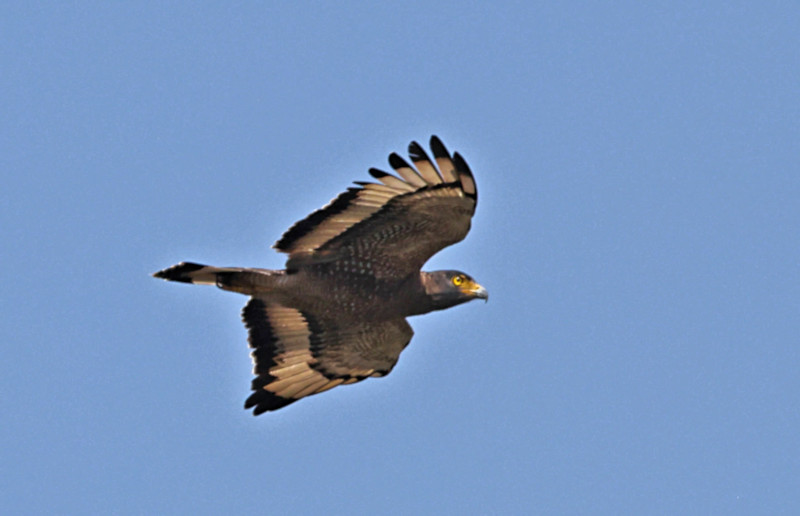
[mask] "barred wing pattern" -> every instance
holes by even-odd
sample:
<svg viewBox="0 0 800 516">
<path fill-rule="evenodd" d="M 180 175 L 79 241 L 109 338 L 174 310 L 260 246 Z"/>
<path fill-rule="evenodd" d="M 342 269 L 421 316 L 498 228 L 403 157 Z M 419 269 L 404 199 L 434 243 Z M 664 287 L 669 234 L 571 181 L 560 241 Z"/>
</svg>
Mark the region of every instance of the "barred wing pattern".
<svg viewBox="0 0 800 516">
<path fill-rule="evenodd" d="M 287 269 L 339 260 L 356 260 L 377 278 L 401 278 L 417 271 L 436 252 L 463 239 L 469 231 L 477 200 L 477 189 L 470 169 L 458 152 L 451 156 L 437 136 L 432 136 L 430 143 L 435 160 L 430 159 L 422 147 L 414 141 L 408 147 L 413 166 L 396 153 L 390 154 L 389 161 L 397 176 L 373 168 L 369 173 L 381 183 L 358 182 L 359 187 L 351 187 L 326 206 L 291 227 L 274 246 L 277 250 L 288 253 Z"/>
<path fill-rule="evenodd" d="M 283 407 L 306 396 L 323 392 L 334 387 L 388 374 L 397 362 L 400 354 L 412 337 L 413 331 L 404 319 L 377 322 L 363 321 L 342 325 L 335 321 L 323 320 L 311 314 L 273 303 L 263 296 L 253 296 L 243 310 L 243 320 L 248 330 L 256 378 L 252 382 L 253 393 L 245 403 L 245 408 L 254 408 L 254 415 Z"/>
</svg>

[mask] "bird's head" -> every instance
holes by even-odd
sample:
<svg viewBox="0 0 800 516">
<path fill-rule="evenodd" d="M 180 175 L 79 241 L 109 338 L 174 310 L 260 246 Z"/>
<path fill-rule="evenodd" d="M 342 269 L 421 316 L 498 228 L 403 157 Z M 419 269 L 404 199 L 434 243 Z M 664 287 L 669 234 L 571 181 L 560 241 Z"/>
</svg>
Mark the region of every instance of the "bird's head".
<svg viewBox="0 0 800 516">
<path fill-rule="evenodd" d="M 427 294 L 433 305 L 433 310 L 445 309 L 474 299 L 483 299 L 488 301 L 488 291 L 467 274 L 459 271 L 449 270 L 426 272 L 421 272 L 421 280 Z"/>
</svg>

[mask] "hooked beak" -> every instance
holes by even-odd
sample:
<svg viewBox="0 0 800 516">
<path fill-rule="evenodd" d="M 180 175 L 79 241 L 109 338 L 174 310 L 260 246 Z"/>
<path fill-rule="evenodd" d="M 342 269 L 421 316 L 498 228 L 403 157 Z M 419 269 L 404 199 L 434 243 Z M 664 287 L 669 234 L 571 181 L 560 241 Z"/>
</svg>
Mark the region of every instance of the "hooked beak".
<svg viewBox="0 0 800 516">
<path fill-rule="evenodd" d="M 473 288 L 471 292 L 475 298 L 484 299 L 488 303 L 489 294 L 487 290 L 479 284 L 475 283 Z"/>
</svg>

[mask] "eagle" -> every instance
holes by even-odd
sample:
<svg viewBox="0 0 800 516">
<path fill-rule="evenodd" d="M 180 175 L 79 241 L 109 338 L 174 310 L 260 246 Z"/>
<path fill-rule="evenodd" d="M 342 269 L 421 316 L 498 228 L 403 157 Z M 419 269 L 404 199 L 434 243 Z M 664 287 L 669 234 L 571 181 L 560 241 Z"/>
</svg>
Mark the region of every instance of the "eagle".
<svg viewBox="0 0 800 516">
<path fill-rule="evenodd" d="M 407 147 L 412 165 L 395 152 L 387 160 L 397 176 L 372 167 L 369 172 L 378 182 L 357 182 L 340 195 L 287 230 L 272 247 L 289 255 L 284 270 L 235 267 L 217 267 L 184 261 L 153 274 L 157 279 L 212 286 L 250 296 L 242 312 L 254 367 L 251 393 L 244 405 L 256 415 L 279 409 L 305 397 L 368 378 L 388 375 L 414 334 L 406 318 L 452 307 L 474 299 L 488 300 L 488 291 L 467 274 L 456 270 L 421 271 L 422 266 L 438 251 L 466 238 L 477 203 L 477 189 L 471 170 L 458 152 L 451 155 L 437 136 L 430 137 L 433 160 L 416 141 Z"/>
</svg>

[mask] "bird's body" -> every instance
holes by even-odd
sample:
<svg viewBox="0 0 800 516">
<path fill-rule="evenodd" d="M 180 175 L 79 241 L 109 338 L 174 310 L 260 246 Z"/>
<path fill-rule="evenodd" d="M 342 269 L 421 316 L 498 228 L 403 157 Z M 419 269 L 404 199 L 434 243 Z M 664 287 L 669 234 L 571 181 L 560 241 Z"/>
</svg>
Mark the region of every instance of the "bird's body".
<svg viewBox="0 0 800 516">
<path fill-rule="evenodd" d="M 369 377 L 387 375 L 414 333 L 404 318 L 452 306 L 477 298 L 488 299 L 488 292 L 461 271 L 421 272 L 422 265 L 437 251 L 464 238 L 469 229 L 478 194 L 470 170 L 458 153 L 452 158 L 436 136 L 430 139 L 438 169 L 415 141 L 408 147 L 415 169 L 394 153 L 388 159 L 400 178 L 375 169 L 369 170 L 382 184 L 360 183 L 290 228 L 275 245 L 278 250 L 289 253 L 286 270 L 215 267 L 183 262 L 153 275 L 162 279 L 197 284 L 206 284 L 252 296 L 243 311 L 255 366 L 254 392 L 244 406 L 254 408 L 254 414 L 278 409 L 303 397 Z"/>
</svg>

